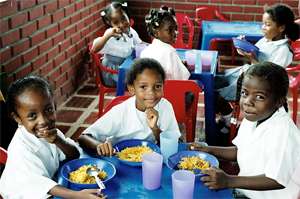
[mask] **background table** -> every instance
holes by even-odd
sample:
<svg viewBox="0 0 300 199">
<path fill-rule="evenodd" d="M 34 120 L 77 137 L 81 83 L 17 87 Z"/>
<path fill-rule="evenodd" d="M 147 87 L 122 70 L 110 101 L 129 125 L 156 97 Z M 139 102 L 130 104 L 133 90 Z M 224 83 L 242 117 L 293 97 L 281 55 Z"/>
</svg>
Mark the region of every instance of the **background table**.
<svg viewBox="0 0 300 199">
<path fill-rule="evenodd" d="M 116 169 L 116 174 L 111 180 L 106 183 L 106 189 L 101 191 L 104 195 L 108 195 L 108 198 L 139 198 L 143 199 L 156 198 L 173 198 L 172 189 L 172 181 L 171 176 L 173 171 L 166 166 L 166 164 L 163 164 L 161 184 L 161 187 L 157 190 L 150 191 L 145 189 L 142 184 L 142 167 L 131 167 L 119 162 L 119 161 L 115 156 L 111 158 L 105 157 L 101 157 L 97 155 L 95 150 L 86 150 L 81 157 L 82 158 L 96 157 L 97 158 L 103 159 L 115 165 Z M 234 199 L 229 189 L 225 189 L 217 191 L 213 191 L 204 186 L 203 181 L 196 181 L 195 184 L 194 194 L 194 198 L 219 198 Z M 65 187 L 68 187 L 68 183 L 60 174 L 58 171 L 58 183 Z M 180 143 L 178 149 L 179 151 L 186 150 L 188 143 Z M 57 199 L 59 197 L 53 197 Z"/>
<path fill-rule="evenodd" d="M 215 95 L 214 80 L 214 75 L 218 70 L 218 51 L 210 51 L 213 53 L 211 67 L 211 71 L 201 71 L 203 72 L 195 71 L 190 71 L 191 74 L 190 79 L 197 80 L 198 85 L 204 90 L 204 95 L 205 125 L 205 140 L 207 144 L 211 145 L 215 145 L 216 141 L 215 136 L 215 114 L 214 99 Z M 123 62 L 119 69 L 117 87 L 116 92 L 116 96 L 124 95 L 125 91 L 125 83 L 126 73 L 129 69 L 135 58 L 133 54 Z M 177 49 L 178 54 L 181 59 L 185 60 L 185 53 L 186 49 Z M 201 65 L 201 59 L 196 61 Z M 202 50 L 197 50 L 200 52 Z"/>
<path fill-rule="evenodd" d="M 263 33 L 261 28 L 263 23 L 259 22 L 232 22 L 210 21 L 203 21 L 199 35 L 197 49 L 205 50 L 209 50 L 210 41 L 215 38 L 226 39 L 232 39 L 232 37 L 236 37 L 240 35 L 245 35 L 245 38 L 248 42 L 248 40 L 257 41 L 263 37 Z"/>
</svg>

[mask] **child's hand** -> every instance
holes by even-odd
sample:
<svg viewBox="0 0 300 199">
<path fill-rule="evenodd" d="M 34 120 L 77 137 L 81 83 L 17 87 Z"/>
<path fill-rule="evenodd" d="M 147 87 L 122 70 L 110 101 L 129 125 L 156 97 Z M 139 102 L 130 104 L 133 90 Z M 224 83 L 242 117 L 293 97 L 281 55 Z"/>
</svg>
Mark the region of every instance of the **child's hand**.
<svg viewBox="0 0 300 199">
<path fill-rule="evenodd" d="M 207 174 L 208 176 L 201 177 L 200 180 L 203 181 L 204 181 L 204 185 L 208 187 L 209 189 L 214 190 L 218 190 L 222 189 L 229 188 L 228 184 L 229 180 L 229 176 L 222 170 L 213 166 L 209 168 L 201 171 L 201 174 Z"/>
<path fill-rule="evenodd" d="M 151 108 L 147 108 L 145 111 L 146 115 L 146 119 L 148 126 L 152 129 L 158 128 L 157 127 L 157 122 L 159 117 L 158 113 L 155 109 Z"/>
<path fill-rule="evenodd" d="M 241 35 L 236 38 L 240 39 L 245 40 L 245 35 Z"/>
<path fill-rule="evenodd" d="M 52 129 L 43 130 L 43 132 L 42 133 L 38 133 L 38 135 L 37 136 L 41 138 L 45 138 L 45 140 L 49 143 L 55 143 L 55 142 L 57 138 L 57 130 L 56 128 L 52 128 Z"/>
<path fill-rule="evenodd" d="M 110 37 L 117 37 L 121 38 L 122 36 L 121 32 L 122 33 L 121 29 L 117 28 L 111 28 L 113 29 L 109 29 L 109 31 L 107 31 L 106 30 L 105 35 L 108 35 Z"/>
<path fill-rule="evenodd" d="M 108 196 L 104 196 L 102 192 L 101 194 L 101 189 L 85 189 L 81 191 L 80 191 L 83 196 L 83 198 L 98 199 L 96 198 L 100 199 L 98 198 L 106 199 L 107 197 Z M 97 193 L 97 196 L 94 195 L 94 193 Z"/>
<path fill-rule="evenodd" d="M 187 147 L 187 150 L 194 150 L 201 151 L 201 149 L 205 146 L 200 144 L 196 142 L 191 144 L 190 143 Z"/>
<path fill-rule="evenodd" d="M 112 157 L 113 155 L 114 150 L 112 144 L 110 143 L 102 143 L 98 145 L 97 148 L 97 153 L 102 156 L 107 157 Z"/>
<path fill-rule="evenodd" d="M 238 48 L 237 50 L 238 54 L 239 54 L 247 58 L 248 58 L 251 63 L 256 64 L 258 61 L 257 60 L 253 49 L 251 49 L 251 53 L 246 52 Z"/>
<path fill-rule="evenodd" d="M 186 60 L 181 60 L 185 67 L 187 67 L 188 66 Z"/>
</svg>

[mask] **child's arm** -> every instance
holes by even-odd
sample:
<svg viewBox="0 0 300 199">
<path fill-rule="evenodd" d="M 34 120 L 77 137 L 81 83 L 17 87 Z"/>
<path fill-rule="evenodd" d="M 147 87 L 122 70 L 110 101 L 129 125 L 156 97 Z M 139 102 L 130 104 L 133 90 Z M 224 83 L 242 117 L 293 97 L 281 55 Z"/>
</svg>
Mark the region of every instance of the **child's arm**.
<svg viewBox="0 0 300 199">
<path fill-rule="evenodd" d="M 90 148 L 96 150 L 98 154 L 103 156 L 112 157 L 114 152 L 113 147 L 111 143 L 103 143 L 95 139 L 90 135 L 86 134 L 83 134 L 79 136 L 78 139 L 79 144 L 83 147 Z"/>
<path fill-rule="evenodd" d="M 238 54 L 239 54 L 247 58 L 250 62 L 254 64 L 258 63 L 258 60 L 257 60 L 253 50 L 251 50 L 251 53 L 248 53 L 240 49 L 237 49 Z M 243 40 L 245 40 L 246 42 L 245 36 L 246 35 L 241 35 L 236 38 Z"/>
<path fill-rule="evenodd" d="M 155 109 L 151 108 L 147 108 L 145 111 L 146 115 L 146 120 L 148 125 L 153 132 L 154 136 L 158 143 L 160 142 L 160 136 L 159 136 L 162 131 L 157 125 L 157 122 L 159 117 L 158 113 Z"/>
<path fill-rule="evenodd" d="M 102 49 L 108 40 L 112 37 L 121 37 L 123 36 L 119 33 L 123 33 L 122 32 L 120 29 L 116 28 L 110 28 L 112 29 L 108 29 L 100 39 L 95 43 L 94 42 L 93 49 L 92 47 L 93 52 L 97 53 L 98 52 Z"/>
<path fill-rule="evenodd" d="M 69 199 L 69 198 L 76 199 L 100 199 L 98 198 L 106 199 L 107 197 L 108 196 L 104 196 L 99 189 L 87 189 L 80 191 L 74 191 L 66 188 L 59 185 L 57 185 L 50 189 L 50 190 L 48 193 L 48 194 L 59 197 Z M 97 192 L 97 196 L 93 194 Z"/>
</svg>

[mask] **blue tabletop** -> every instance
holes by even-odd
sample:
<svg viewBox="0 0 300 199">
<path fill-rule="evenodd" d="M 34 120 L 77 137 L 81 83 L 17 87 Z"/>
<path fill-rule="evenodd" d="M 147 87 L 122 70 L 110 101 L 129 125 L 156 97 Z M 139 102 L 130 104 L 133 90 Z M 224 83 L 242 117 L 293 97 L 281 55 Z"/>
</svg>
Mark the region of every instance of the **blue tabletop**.
<svg viewBox="0 0 300 199">
<path fill-rule="evenodd" d="M 142 180 L 142 167 L 131 167 L 119 162 L 119 160 L 115 157 L 110 158 L 104 157 L 97 155 L 95 150 L 85 150 L 81 158 L 93 157 L 103 159 L 115 165 L 117 171 L 115 176 L 111 180 L 106 183 L 106 189 L 101 191 L 103 194 L 108 196 L 108 198 L 173 198 L 172 189 L 172 181 L 171 176 L 173 171 L 163 164 L 162 176 L 161 181 L 161 187 L 157 190 L 151 191 L 147 190 L 143 187 Z M 203 182 L 195 181 L 194 198 L 233 198 L 233 197 L 229 189 L 225 189 L 217 191 L 212 191 L 204 186 Z M 68 187 L 68 182 L 62 178 L 59 171 L 58 174 L 58 183 L 65 187 Z M 186 150 L 188 143 L 180 143 L 178 147 L 178 151 Z M 57 199 L 59 197 L 54 197 Z"/>
</svg>

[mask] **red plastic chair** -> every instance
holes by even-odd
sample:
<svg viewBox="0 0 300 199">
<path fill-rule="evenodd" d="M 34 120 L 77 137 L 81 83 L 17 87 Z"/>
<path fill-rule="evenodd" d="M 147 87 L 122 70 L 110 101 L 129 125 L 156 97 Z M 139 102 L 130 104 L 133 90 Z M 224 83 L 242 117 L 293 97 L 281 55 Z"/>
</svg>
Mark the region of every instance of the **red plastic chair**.
<svg viewBox="0 0 300 199">
<path fill-rule="evenodd" d="M 208 21 L 214 21 L 214 18 L 218 18 L 220 20 L 224 22 L 231 22 L 223 16 L 220 12 L 220 11 L 213 7 L 200 7 L 196 9 L 195 14 L 195 19 L 196 23 L 198 23 L 201 29 L 202 22 L 203 20 Z M 232 45 L 232 64 L 234 63 L 235 49 L 232 40 L 224 39 L 219 39 L 215 38 L 217 39 L 212 40 L 210 44 L 212 47 L 213 45 L 213 50 L 216 50 L 217 48 L 217 42 L 222 41 L 231 41 Z M 200 37 L 199 39 L 201 39 Z"/>
<path fill-rule="evenodd" d="M 203 92 L 196 82 L 187 80 L 167 80 L 165 81 L 164 90 L 164 98 L 165 98 L 172 104 L 178 124 L 179 123 L 183 121 L 186 127 L 186 141 L 189 142 L 194 142 L 195 138 L 196 121 L 197 113 L 197 106 L 199 97 L 199 93 Z M 193 92 L 194 96 L 193 102 L 186 107 L 185 104 L 185 93 L 188 92 Z"/>
<path fill-rule="evenodd" d="M 180 13 L 176 13 L 175 15 L 178 25 L 178 36 L 175 44 L 171 45 L 175 48 L 190 49 L 192 49 L 194 33 L 194 27 L 192 22 L 188 15 Z M 189 31 L 189 34 L 188 43 L 184 43 L 183 40 L 183 24 L 184 24 L 188 27 Z"/>
<path fill-rule="evenodd" d="M 99 109 L 98 116 L 99 118 L 102 114 L 104 105 L 104 97 L 105 93 L 110 92 L 116 92 L 116 87 L 106 87 L 101 80 L 99 73 L 99 66 L 102 71 L 110 73 L 114 73 L 118 74 L 119 71 L 117 70 L 109 69 L 103 66 L 99 58 L 99 54 L 93 52 L 92 49 L 93 44 L 90 44 L 89 46 L 89 50 L 92 54 L 96 63 L 96 75 L 97 81 L 98 81 L 100 86 L 99 93 Z"/>
<path fill-rule="evenodd" d="M 5 165 L 7 160 L 7 152 L 4 148 L 0 147 L 0 163 L 1 163 Z"/>
<path fill-rule="evenodd" d="M 91 65 L 92 71 L 92 77 L 93 77 L 96 70 L 95 71 L 96 65 L 95 56 L 92 56 L 92 67 Z M 106 30 L 101 30 L 97 32 L 97 37 L 102 37 L 104 35 L 105 31 Z M 99 73 L 96 73 L 95 85 L 97 88 L 100 82 L 98 80 Z M 97 59 L 100 60 L 101 56 L 100 54 L 95 54 L 97 55 Z"/>
<path fill-rule="evenodd" d="M 109 103 L 103 112 L 101 116 L 101 117 L 107 113 L 113 106 L 120 104 L 132 96 L 130 95 L 122 95 L 124 96 L 119 96 L 110 101 Z"/>
</svg>

